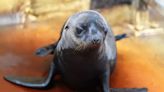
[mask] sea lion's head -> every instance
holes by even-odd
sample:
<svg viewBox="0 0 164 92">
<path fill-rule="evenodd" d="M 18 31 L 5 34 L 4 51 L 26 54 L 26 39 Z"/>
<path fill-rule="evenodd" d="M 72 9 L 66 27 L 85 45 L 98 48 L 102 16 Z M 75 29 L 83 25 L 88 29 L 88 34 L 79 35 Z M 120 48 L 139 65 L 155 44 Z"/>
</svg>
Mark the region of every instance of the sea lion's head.
<svg viewBox="0 0 164 92">
<path fill-rule="evenodd" d="M 62 48 L 73 48 L 77 50 L 80 50 L 88 48 L 96 48 L 100 46 L 100 45 L 104 43 L 104 40 L 109 29 L 107 23 L 101 14 L 95 11 L 90 10 L 88 11 L 83 11 L 75 14 L 70 17 L 66 22 L 63 28 L 61 38 L 62 46 L 60 45 Z"/>
</svg>

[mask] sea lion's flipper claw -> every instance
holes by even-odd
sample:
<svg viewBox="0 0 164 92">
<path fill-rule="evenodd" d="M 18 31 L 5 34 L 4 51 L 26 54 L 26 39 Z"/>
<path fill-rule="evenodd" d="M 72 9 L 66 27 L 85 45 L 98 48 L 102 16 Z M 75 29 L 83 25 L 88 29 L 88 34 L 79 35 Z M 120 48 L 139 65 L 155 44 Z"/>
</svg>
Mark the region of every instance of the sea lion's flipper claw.
<svg viewBox="0 0 164 92">
<path fill-rule="evenodd" d="M 53 81 L 53 77 L 55 76 L 56 71 L 56 67 L 54 63 L 52 63 L 50 69 L 49 74 L 48 72 L 48 77 L 46 79 L 30 78 L 25 77 L 23 78 L 24 77 L 9 76 L 5 76 L 4 79 L 10 82 L 18 85 L 32 88 L 36 88 L 40 89 L 49 88 L 51 85 Z"/>
</svg>

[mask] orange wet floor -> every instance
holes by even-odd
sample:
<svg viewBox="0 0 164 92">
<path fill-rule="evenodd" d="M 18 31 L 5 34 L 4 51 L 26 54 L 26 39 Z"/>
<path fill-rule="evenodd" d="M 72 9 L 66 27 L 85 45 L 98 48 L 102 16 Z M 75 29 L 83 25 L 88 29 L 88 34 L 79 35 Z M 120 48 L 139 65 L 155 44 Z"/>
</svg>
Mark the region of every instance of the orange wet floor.
<svg viewBox="0 0 164 92">
<path fill-rule="evenodd" d="M 7 82 L 3 79 L 3 76 L 9 74 L 13 75 L 26 76 L 34 76 L 36 77 L 41 76 L 45 76 L 48 70 L 48 67 L 50 62 L 52 58 L 51 56 L 44 57 L 44 58 L 37 57 L 32 53 L 36 50 L 35 49 L 53 42 L 57 40 L 59 36 L 59 31 L 55 31 L 50 28 L 52 27 L 48 27 L 43 25 L 35 26 L 33 26 L 29 28 L 23 29 L 12 28 L 6 29 L 1 29 L 0 34 L 0 92 L 71 92 L 69 89 L 64 86 L 60 85 L 58 85 L 48 90 L 39 90 L 28 88 L 17 86 Z M 163 60 L 164 50 L 162 47 L 164 43 L 162 45 L 162 37 L 151 37 L 151 39 L 147 38 L 135 38 L 125 39 L 121 41 L 117 42 L 118 52 L 118 62 L 115 70 L 112 76 L 111 81 L 111 86 L 117 88 L 125 88 L 144 87 L 148 87 L 149 91 L 150 92 L 164 92 L 164 64 Z M 155 40 L 153 39 L 157 39 L 157 41 Z"/>
<path fill-rule="evenodd" d="M 111 79 L 112 81 L 112 87 L 117 87 L 115 88 L 122 87 L 126 88 L 139 87 L 147 87 L 149 90 L 149 92 L 164 92 L 164 61 L 163 63 L 164 57 L 164 48 L 163 50 L 164 41 L 161 39 L 164 39 L 164 37 L 162 36 L 159 36 L 155 37 L 141 38 L 135 39 L 137 38 L 128 39 L 121 41 L 117 43 L 118 49 L 118 61 L 116 69 Z"/>
</svg>

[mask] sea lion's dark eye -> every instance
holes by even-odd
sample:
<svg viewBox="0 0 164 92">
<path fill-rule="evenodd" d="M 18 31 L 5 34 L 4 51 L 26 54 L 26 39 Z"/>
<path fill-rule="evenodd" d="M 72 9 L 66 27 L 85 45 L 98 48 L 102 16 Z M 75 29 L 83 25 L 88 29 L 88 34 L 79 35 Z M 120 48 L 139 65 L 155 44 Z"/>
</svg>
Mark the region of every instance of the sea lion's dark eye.
<svg viewBox="0 0 164 92">
<path fill-rule="evenodd" d="M 87 25 L 85 24 L 84 24 L 80 26 L 82 27 L 82 28 L 86 30 L 87 29 Z"/>
<path fill-rule="evenodd" d="M 76 34 L 79 36 L 81 36 L 83 32 L 83 29 L 81 28 L 76 28 Z"/>
</svg>

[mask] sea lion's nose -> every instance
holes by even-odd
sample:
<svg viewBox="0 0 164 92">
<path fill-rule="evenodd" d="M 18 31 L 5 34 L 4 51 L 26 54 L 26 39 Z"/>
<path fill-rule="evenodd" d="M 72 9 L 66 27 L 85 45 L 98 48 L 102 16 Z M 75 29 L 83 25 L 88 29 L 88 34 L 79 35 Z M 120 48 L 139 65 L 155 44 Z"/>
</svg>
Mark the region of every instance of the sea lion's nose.
<svg viewBox="0 0 164 92">
<path fill-rule="evenodd" d="M 100 39 L 93 39 L 92 42 L 94 44 L 96 44 L 100 43 Z"/>
</svg>

